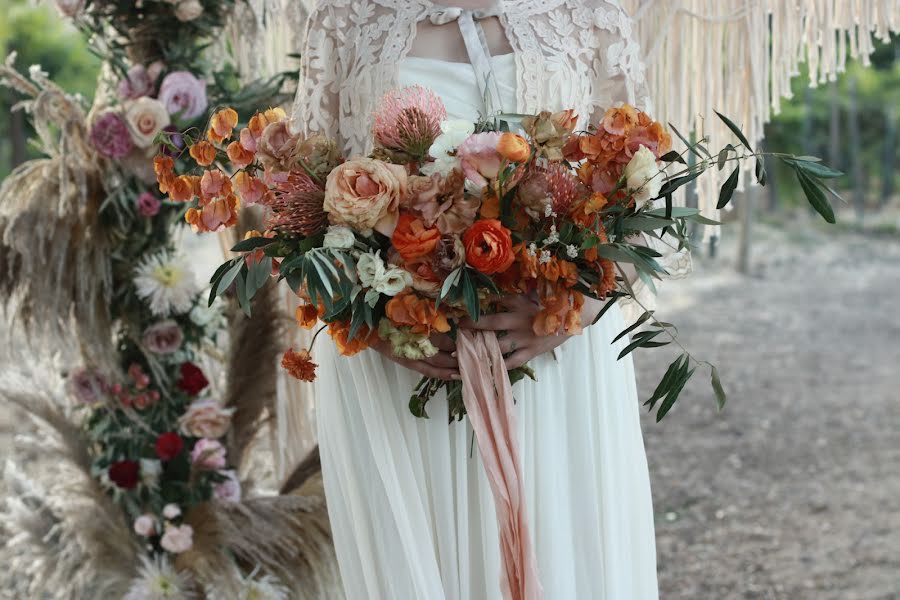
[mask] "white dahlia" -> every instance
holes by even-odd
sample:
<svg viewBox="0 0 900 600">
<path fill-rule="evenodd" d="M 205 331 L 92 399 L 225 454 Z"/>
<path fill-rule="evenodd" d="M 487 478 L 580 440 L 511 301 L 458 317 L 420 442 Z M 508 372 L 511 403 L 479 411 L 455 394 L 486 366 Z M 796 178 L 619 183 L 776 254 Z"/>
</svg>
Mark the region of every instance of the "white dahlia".
<svg viewBox="0 0 900 600">
<path fill-rule="evenodd" d="M 184 600 L 190 600 L 197 597 L 194 585 L 187 574 L 176 570 L 168 559 L 163 556 L 158 556 L 154 559 L 143 557 L 138 577 L 134 579 L 123 600 L 167 600 L 171 599 Z"/>
<path fill-rule="evenodd" d="M 162 316 L 185 313 L 191 310 L 196 296 L 200 292 L 200 288 L 188 263 L 186 257 L 164 251 L 145 259 L 136 267 L 134 282 L 138 295 L 148 303 L 151 310 L 155 315 Z"/>
</svg>

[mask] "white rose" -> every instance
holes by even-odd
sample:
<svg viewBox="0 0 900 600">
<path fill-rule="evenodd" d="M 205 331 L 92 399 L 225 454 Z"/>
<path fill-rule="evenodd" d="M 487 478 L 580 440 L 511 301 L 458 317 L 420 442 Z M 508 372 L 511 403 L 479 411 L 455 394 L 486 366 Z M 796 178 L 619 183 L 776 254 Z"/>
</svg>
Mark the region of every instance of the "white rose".
<svg viewBox="0 0 900 600">
<path fill-rule="evenodd" d="M 348 249 L 353 247 L 356 242 L 354 232 L 348 227 L 336 225 L 329 226 L 323 240 L 323 246 L 327 248 Z"/>
<path fill-rule="evenodd" d="M 380 256 L 377 253 L 370 252 L 360 255 L 357 261 L 357 271 L 360 282 L 364 287 L 374 287 L 375 281 L 383 275 L 385 269 L 384 264 Z"/>
<path fill-rule="evenodd" d="M 154 459 L 140 459 L 140 471 L 142 482 L 148 487 L 152 488 L 156 486 L 162 470 L 161 461 Z"/>
<path fill-rule="evenodd" d="M 412 285 L 413 281 L 411 274 L 407 271 L 396 267 L 390 266 L 375 283 L 374 289 L 380 293 L 389 296 L 395 296 L 408 287 Z"/>
<path fill-rule="evenodd" d="M 201 16 L 204 10 L 202 4 L 197 0 L 183 0 L 177 4 L 175 10 L 175 16 L 179 21 L 186 22 L 194 20 Z"/>
<path fill-rule="evenodd" d="M 193 530 L 191 526 L 187 525 L 175 526 L 167 523 L 165 531 L 160 541 L 162 548 L 174 554 L 185 552 L 191 549 L 193 542 Z"/>
<path fill-rule="evenodd" d="M 655 155 L 642 144 L 623 171 L 626 179 L 626 187 L 633 192 L 633 197 L 637 205 L 643 205 L 657 196 L 661 188 L 663 179 Z"/>
<path fill-rule="evenodd" d="M 147 148 L 151 146 L 154 139 L 159 132 L 171 122 L 170 117 L 164 105 L 157 100 L 147 97 L 142 97 L 126 104 L 125 118 L 134 144 L 140 148 Z"/>
<path fill-rule="evenodd" d="M 167 519 L 175 519 L 181 515 L 181 509 L 175 504 L 171 503 L 166 505 L 163 509 L 163 516 Z"/>
<path fill-rule="evenodd" d="M 145 537 L 149 537 L 155 534 L 157 529 L 157 519 L 152 515 L 146 514 L 138 517 L 134 522 L 133 527 L 136 534 Z"/>
</svg>

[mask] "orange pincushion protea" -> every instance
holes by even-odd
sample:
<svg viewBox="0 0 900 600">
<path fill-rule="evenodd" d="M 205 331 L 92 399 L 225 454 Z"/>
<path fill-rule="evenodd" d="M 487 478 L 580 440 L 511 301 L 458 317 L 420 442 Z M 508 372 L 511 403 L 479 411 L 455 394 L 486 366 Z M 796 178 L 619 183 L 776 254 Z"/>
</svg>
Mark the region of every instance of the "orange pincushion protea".
<svg viewBox="0 0 900 600">
<path fill-rule="evenodd" d="M 304 349 L 297 353 L 291 348 L 285 352 L 282 359 L 281 366 L 291 375 L 299 380 L 309 382 L 314 381 L 316 376 L 315 372 L 318 365 L 312 362 L 310 353 Z"/>
</svg>

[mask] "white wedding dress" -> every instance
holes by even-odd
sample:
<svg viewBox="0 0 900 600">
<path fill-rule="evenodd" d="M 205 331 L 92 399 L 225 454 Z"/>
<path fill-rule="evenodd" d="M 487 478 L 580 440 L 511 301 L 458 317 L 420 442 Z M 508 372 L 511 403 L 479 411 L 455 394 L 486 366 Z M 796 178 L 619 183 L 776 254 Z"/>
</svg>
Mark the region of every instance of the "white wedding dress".
<svg viewBox="0 0 900 600">
<path fill-rule="evenodd" d="M 408 398 L 420 376 L 369 350 L 349 359 L 339 356 L 332 343 L 322 339 L 313 354 L 320 365 L 315 388 L 318 435 L 327 500 L 344 589 L 349 600 L 500 600 L 500 556 L 493 498 L 467 421 L 448 424 L 446 399 L 438 397 L 428 405 L 429 419 L 414 418 L 408 411 Z M 532 360 L 538 379 L 514 386 L 526 501 L 545 600 L 656 600 L 657 588 L 653 512 L 632 359 L 615 360 L 626 341 L 610 342 L 626 325 L 617 305 L 597 323 L 550 354 Z M 310 24 L 305 91 L 301 87 L 295 115 L 306 129 L 339 131 L 349 150 L 360 152 L 369 127 L 358 111 L 369 110 L 380 86 L 422 84 L 442 96 L 450 117 L 475 120 L 482 109 L 482 97 L 472 65 L 407 56 L 409 43 L 383 78 L 369 61 L 370 71 L 354 70 L 365 53 L 351 45 L 367 38 L 355 4 L 337 0 L 325 4 Z M 527 111 L 519 76 L 530 57 L 524 54 L 510 12 L 500 15 L 515 53 L 488 59 L 504 111 Z M 423 11 L 407 14 L 395 6 L 391 27 L 407 31 L 404 16 L 415 24 L 435 8 L 426 0 L 417 0 Z M 591 98 L 571 97 L 573 86 L 556 87 L 557 93 L 570 92 L 570 98 L 556 98 L 545 107 L 555 110 L 571 103 L 590 111 Z M 324 114 L 323 94 L 333 94 L 333 112 Z M 369 3 L 379 9 L 403 3 L 380 0 Z M 598 2 L 595 16 L 608 9 L 609 2 Z M 559 1 L 563 16 L 572 12 Z"/>
</svg>

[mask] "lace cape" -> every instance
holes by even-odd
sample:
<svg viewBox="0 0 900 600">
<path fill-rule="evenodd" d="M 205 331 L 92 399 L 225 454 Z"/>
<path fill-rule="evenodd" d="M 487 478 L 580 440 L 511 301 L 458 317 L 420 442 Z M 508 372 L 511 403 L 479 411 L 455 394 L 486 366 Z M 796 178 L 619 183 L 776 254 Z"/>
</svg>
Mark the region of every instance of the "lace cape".
<svg viewBox="0 0 900 600">
<path fill-rule="evenodd" d="M 515 55 L 517 82 L 517 111 L 523 113 L 574 108 L 582 118 L 582 127 L 593 121 L 609 107 L 626 102 L 649 111 L 650 103 L 639 46 L 633 33 L 631 19 L 615 0 L 499 0 L 500 20 Z M 309 133 L 318 132 L 338 139 L 349 156 L 363 154 L 371 150 L 370 117 L 381 97 L 398 84 L 400 64 L 410 51 L 419 23 L 446 6 L 426 0 L 322 0 L 310 16 L 300 79 L 292 116 L 294 129 Z M 665 255 L 660 261 L 671 277 L 682 277 L 691 270 L 690 252 L 677 252 L 653 239 L 648 242 Z M 642 304 L 652 305 L 654 295 L 638 280 L 634 288 Z M 643 310 L 633 306 L 625 306 L 633 314 Z"/>
</svg>

